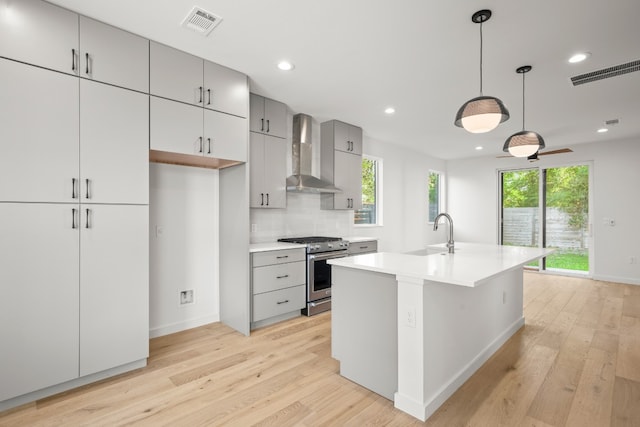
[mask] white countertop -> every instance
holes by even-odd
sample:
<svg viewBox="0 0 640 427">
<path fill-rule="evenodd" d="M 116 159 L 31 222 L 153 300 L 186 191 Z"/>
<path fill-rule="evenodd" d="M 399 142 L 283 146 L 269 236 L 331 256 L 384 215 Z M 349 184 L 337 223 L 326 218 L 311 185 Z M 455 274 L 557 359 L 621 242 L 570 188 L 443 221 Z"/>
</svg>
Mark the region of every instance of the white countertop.
<svg viewBox="0 0 640 427">
<path fill-rule="evenodd" d="M 371 271 L 470 287 L 478 286 L 483 282 L 506 271 L 520 267 L 528 263 L 551 253 L 553 249 L 545 249 L 455 242 L 455 254 L 447 254 L 444 244 L 431 246 L 424 250 L 406 254 L 381 252 L 328 260 L 329 264 L 344 267 Z M 436 253 L 433 251 L 445 251 Z"/>
<path fill-rule="evenodd" d="M 249 253 L 272 251 L 277 250 L 281 250 L 301 248 L 306 248 L 306 245 L 302 244 L 291 243 L 279 242 L 269 242 L 265 243 L 255 243 L 249 245 Z"/>
</svg>

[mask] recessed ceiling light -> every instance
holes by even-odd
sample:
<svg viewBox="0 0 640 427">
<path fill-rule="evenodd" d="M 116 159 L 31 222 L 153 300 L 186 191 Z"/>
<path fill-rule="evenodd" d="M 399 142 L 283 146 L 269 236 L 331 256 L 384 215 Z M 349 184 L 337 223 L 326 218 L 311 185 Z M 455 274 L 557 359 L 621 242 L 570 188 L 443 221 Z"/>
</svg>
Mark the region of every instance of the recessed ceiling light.
<svg viewBox="0 0 640 427">
<path fill-rule="evenodd" d="M 481 151 L 479 150 L 483 150 L 483 147 L 481 146 L 476 146 L 475 149 L 476 150 Z"/>
<path fill-rule="evenodd" d="M 568 62 L 573 63 L 578 63 L 583 61 L 587 59 L 591 54 L 588 52 L 581 52 L 575 54 L 569 58 Z"/>
<path fill-rule="evenodd" d="M 384 111 L 386 114 L 391 115 L 395 113 L 396 111 L 394 107 L 387 107 Z"/>
<path fill-rule="evenodd" d="M 279 69 L 285 71 L 290 71 L 294 69 L 294 66 L 291 62 L 287 61 L 280 61 L 277 66 L 278 66 Z"/>
<path fill-rule="evenodd" d="M 598 129 L 597 132 L 599 133 L 603 133 L 608 132 L 608 128 L 603 128 L 605 127 Z"/>
</svg>

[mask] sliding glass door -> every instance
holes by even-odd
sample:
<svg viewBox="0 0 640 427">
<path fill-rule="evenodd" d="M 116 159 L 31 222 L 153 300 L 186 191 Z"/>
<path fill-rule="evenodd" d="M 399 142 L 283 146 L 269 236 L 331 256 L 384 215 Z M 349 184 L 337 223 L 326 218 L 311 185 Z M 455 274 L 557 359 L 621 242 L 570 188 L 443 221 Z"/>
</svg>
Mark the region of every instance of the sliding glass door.
<svg viewBox="0 0 640 427">
<path fill-rule="evenodd" d="M 501 187 L 500 242 L 505 245 L 554 248 L 555 252 L 540 263 L 533 263 L 529 267 L 559 272 L 585 274 L 589 274 L 589 249 L 590 244 L 589 227 L 589 165 L 584 165 L 512 170 L 500 172 Z"/>
</svg>

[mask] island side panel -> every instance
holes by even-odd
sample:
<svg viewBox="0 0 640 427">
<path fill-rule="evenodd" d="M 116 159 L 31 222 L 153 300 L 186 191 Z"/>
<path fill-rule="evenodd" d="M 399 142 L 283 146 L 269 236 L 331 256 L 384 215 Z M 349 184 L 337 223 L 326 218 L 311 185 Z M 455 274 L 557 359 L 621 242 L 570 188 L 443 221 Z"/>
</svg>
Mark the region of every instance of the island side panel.
<svg viewBox="0 0 640 427">
<path fill-rule="evenodd" d="M 332 273 L 332 356 L 340 362 L 340 374 L 345 377 L 391 400 L 397 388 L 397 331 L 397 284 L 395 276 L 386 274 L 341 267 L 333 265 Z"/>
<path fill-rule="evenodd" d="M 403 337 L 409 337 L 416 329 L 403 322 L 399 322 L 399 389 L 396 398 L 396 407 L 424 421 L 492 355 L 496 350 L 524 324 L 522 304 L 522 268 L 505 272 L 473 288 L 428 281 L 423 283 L 422 304 L 416 303 L 415 298 L 404 297 L 403 287 L 409 288 L 416 286 L 399 278 L 399 312 L 407 311 L 407 307 L 417 307 L 416 319 L 420 322 L 417 329 L 422 329 L 423 338 L 422 360 L 416 361 L 415 342 L 402 343 Z M 416 411 L 416 402 L 424 402 L 422 411 Z M 415 379 L 415 372 L 422 372 L 422 378 Z M 423 382 L 419 386 L 415 385 L 416 380 Z"/>
</svg>

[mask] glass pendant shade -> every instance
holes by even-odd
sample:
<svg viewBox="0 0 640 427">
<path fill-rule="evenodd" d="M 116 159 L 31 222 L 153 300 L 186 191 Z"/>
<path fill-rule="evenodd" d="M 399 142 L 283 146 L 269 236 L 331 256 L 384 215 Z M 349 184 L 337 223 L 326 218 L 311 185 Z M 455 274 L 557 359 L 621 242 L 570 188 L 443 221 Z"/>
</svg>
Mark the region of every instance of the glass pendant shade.
<svg viewBox="0 0 640 427">
<path fill-rule="evenodd" d="M 454 122 L 456 126 L 462 127 L 469 132 L 474 133 L 485 133 L 494 129 L 501 123 L 505 121 L 509 118 L 509 113 L 500 99 L 488 96 L 479 96 L 468 101 L 459 109 Z"/>
<path fill-rule="evenodd" d="M 506 141 L 503 147 L 503 151 L 508 152 L 515 157 L 528 157 L 533 155 L 538 152 L 538 150 L 545 147 L 544 139 L 538 133 L 524 130 L 510 136 Z"/>
</svg>

